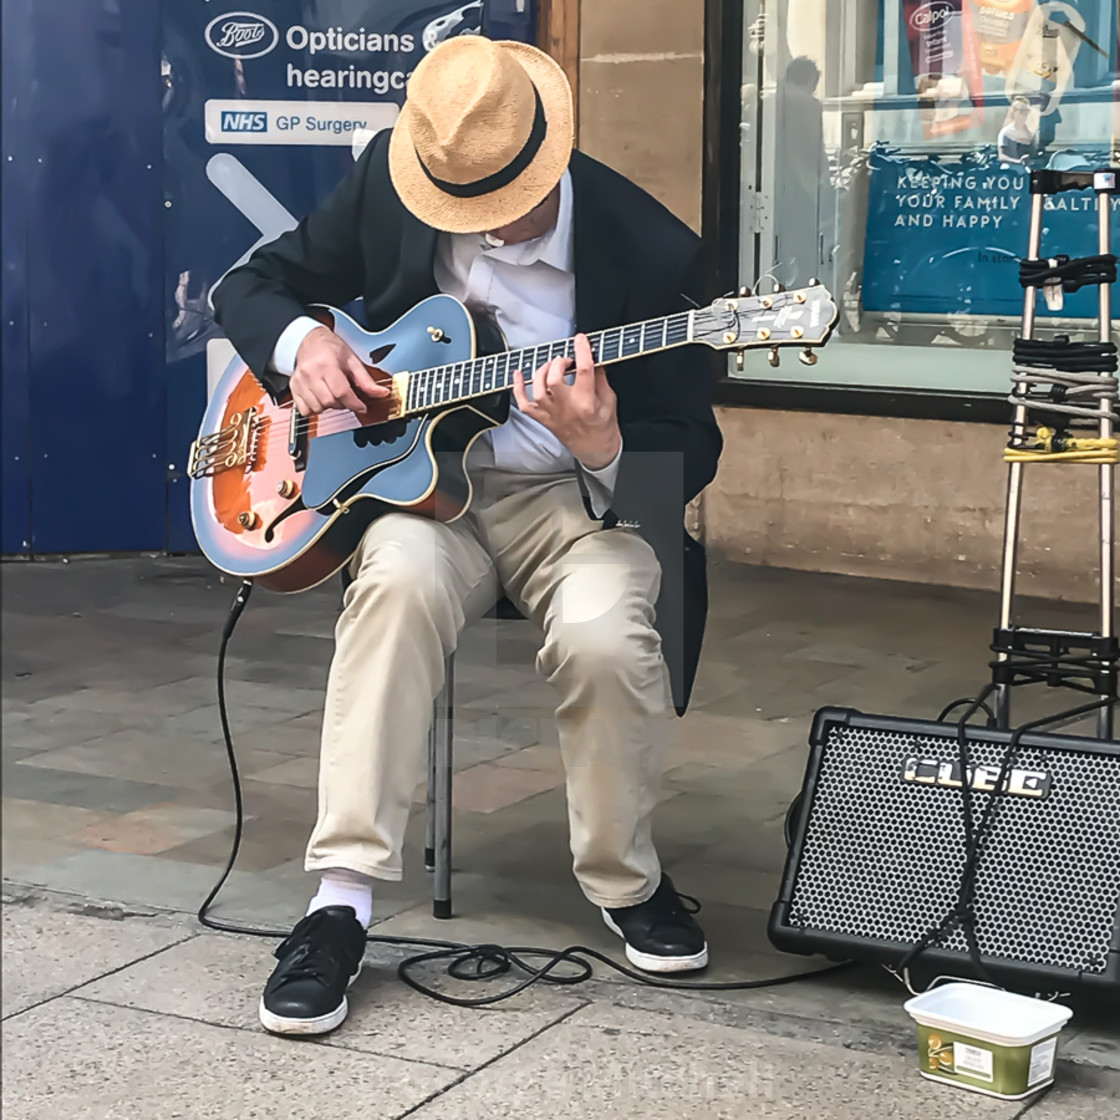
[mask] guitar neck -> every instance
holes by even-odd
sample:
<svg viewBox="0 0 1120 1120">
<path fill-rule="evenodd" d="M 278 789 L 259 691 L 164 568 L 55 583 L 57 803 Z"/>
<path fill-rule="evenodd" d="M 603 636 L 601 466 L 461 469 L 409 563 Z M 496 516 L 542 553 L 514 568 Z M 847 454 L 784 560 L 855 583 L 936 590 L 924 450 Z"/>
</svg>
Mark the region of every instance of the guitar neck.
<svg viewBox="0 0 1120 1120">
<path fill-rule="evenodd" d="M 574 337 L 517 349 L 466 361 L 409 373 L 405 414 L 419 413 L 511 388 L 514 383 L 514 373 L 520 369 L 528 381 L 541 365 L 558 357 L 574 358 Z M 687 311 L 628 325 L 591 333 L 587 336 L 596 365 L 606 365 L 688 344 L 693 341 L 693 311 Z"/>
</svg>

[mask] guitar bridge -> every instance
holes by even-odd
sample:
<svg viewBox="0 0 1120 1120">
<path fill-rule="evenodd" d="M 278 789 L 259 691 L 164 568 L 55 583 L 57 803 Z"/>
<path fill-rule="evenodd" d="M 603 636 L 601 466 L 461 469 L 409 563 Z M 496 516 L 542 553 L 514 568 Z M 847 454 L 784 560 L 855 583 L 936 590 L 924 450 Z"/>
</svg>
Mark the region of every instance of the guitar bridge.
<svg viewBox="0 0 1120 1120">
<path fill-rule="evenodd" d="M 188 463 L 188 476 L 196 479 L 215 475 L 224 471 L 252 465 L 255 461 L 260 436 L 261 420 L 256 407 L 250 407 L 243 412 L 234 414 L 227 425 L 217 432 L 200 437 L 192 443 Z"/>
</svg>

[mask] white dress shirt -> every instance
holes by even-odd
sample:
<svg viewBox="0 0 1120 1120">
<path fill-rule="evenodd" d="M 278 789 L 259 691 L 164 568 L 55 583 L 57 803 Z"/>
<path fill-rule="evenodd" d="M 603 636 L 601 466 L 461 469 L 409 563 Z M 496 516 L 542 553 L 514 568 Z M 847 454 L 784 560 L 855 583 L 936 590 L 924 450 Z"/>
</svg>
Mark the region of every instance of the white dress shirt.
<svg viewBox="0 0 1120 1120">
<path fill-rule="evenodd" d="M 538 238 L 513 245 L 493 246 L 480 234 L 439 234 L 435 253 L 434 276 L 439 289 L 471 307 L 493 315 L 512 349 L 570 337 L 574 333 L 575 305 L 572 183 L 567 171 L 561 180 L 559 210 L 555 226 Z M 496 469 L 529 475 L 562 473 L 576 470 L 576 460 L 551 431 L 520 411 L 512 401 L 508 422 L 481 437 L 490 441 Z M 297 318 L 283 331 L 275 347 L 272 364 L 279 374 L 292 374 L 299 346 L 310 330 L 321 324 L 307 317 Z M 610 505 L 622 450 L 609 465 L 596 471 L 581 466 L 594 513 L 600 517 Z M 526 381 L 531 381 L 533 371 L 525 370 Z"/>
</svg>

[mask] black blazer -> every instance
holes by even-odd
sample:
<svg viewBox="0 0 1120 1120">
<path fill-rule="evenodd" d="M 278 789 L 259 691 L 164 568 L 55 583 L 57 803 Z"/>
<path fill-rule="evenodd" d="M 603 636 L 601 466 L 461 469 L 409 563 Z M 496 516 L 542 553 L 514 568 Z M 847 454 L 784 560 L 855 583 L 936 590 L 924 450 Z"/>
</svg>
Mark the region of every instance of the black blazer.
<svg viewBox="0 0 1120 1120">
<path fill-rule="evenodd" d="M 369 330 L 383 329 L 417 302 L 437 292 L 432 267 L 438 232 L 416 220 L 398 199 L 387 170 L 388 131 L 377 136 L 328 198 L 295 229 L 257 250 L 246 264 L 231 272 L 213 293 L 216 318 L 246 363 L 275 397 L 283 393 L 287 380 L 267 367 L 281 332 L 313 302 L 342 307 L 361 296 Z M 614 497 L 604 525 L 633 522 L 654 548 L 663 569 L 656 619 L 671 677 L 674 706 L 681 715 L 687 705 L 699 656 L 707 607 L 704 551 L 683 527 L 684 506 L 713 479 L 723 442 L 710 405 L 715 372 L 712 352 L 703 347 L 686 347 L 611 365 L 607 375 L 617 395 L 623 450 Z M 575 151 L 570 165 L 573 187 L 577 331 L 589 332 L 674 312 L 704 301 L 700 239 L 643 190 L 596 160 Z"/>
</svg>

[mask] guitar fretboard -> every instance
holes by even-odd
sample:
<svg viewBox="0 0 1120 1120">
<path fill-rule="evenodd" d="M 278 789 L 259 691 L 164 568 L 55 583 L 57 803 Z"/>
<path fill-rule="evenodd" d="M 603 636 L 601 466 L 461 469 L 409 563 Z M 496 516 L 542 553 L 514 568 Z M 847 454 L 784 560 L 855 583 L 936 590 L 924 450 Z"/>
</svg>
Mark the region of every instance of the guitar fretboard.
<svg viewBox="0 0 1120 1120">
<path fill-rule="evenodd" d="M 409 373 L 407 412 L 423 412 L 440 406 L 513 387 L 515 371 L 521 370 L 527 381 L 531 380 L 533 372 L 543 364 L 558 357 L 574 357 L 574 337 Z M 596 364 L 604 365 L 686 344 L 691 340 L 691 312 L 680 313 L 592 333 L 588 337 Z"/>
</svg>

